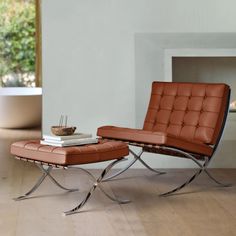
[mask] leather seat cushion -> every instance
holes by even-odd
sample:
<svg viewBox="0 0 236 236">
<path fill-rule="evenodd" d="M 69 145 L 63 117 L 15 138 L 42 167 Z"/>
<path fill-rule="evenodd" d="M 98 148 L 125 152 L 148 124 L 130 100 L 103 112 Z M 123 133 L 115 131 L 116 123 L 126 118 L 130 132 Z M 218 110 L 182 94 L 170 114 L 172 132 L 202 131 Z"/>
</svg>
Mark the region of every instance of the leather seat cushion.
<svg viewBox="0 0 236 236">
<path fill-rule="evenodd" d="M 72 165 L 92 163 L 105 161 L 115 159 L 120 159 L 129 154 L 128 145 L 122 142 L 116 141 L 111 141 L 99 140 L 99 144 L 93 144 L 80 146 L 64 147 L 57 147 L 45 145 L 40 144 L 40 140 L 30 140 L 26 141 L 22 141 L 16 142 L 11 145 L 11 154 L 20 157 L 26 158 L 32 160 L 59 165 Z"/>
<path fill-rule="evenodd" d="M 149 145 L 151 144 L 154 145 L 159 145 L 172 147 L 180 149 L 185 151 L 203 155 L 210 156 L 211 155 L 213 150 L 212 147 L 203 143 L 198 142 L 194 140 L 189 140 L 178 137 L 173 136 L 173 135 L 162 132 L 148 131 L 140 129 L 123 128 L 119 127 L 111 126 L 104 126 L 99 128 L 98 127 L 97 134 L 99 136 L 105 138 L 115 139 L 124 141 L 141 143 Z"/>
</svg>

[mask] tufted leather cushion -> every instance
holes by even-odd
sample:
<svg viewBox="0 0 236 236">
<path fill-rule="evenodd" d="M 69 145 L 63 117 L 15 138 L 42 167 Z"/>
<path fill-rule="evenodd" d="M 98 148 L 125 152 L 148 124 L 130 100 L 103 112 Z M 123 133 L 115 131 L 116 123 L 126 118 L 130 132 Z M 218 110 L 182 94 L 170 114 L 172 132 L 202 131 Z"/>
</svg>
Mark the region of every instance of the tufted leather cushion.
<svg viewBox="0 0 236 236">
<path fill-rule="evenodd" d="M 191 83 L 157 82 L 153 82 L 152 87 L 152 92 L 143 128 L 143 130 L 157 132 L 163 132 L 170 135 L 191 141 L 201 142 L 207 144 L 215 144 L 216 141 L 219 134 L 227 104 L 227 99 L 230 89 L 228 85 L 224 84 Z"/>
<path fill-rule="evenodd" d="M 208 156 L 211 156 L 213 152 L 213 146 L 216 142 L 222 127 L 225 112 L 227 112 L 227 102 L 230 91 L 229 85 L 223 84 L 191 83 L 157 82 L 153 82 L 151 96 L 143 128 L 142 130 L 138 129 L 132 129 L 110 126 L 105 126 L 98 128 L 97 135 L 102 137 L 126 141 L 131 143 L 135 142 L 146 145 L 168 146 L 173 147 L 197 154 Z"/>
<path fill-rule="evenodd" d="M 16 142 L 11 145 L 11 153 L 14 155 L 32 160 L 48 163 L 67 166 L 68 165 L 74 165 L 92 163 L 110 160 L 115 159 L 120 159 L 129 154 L 128 146 L 124 143 L 115 141 L 106 141 L 102 140 L 97 144 L 85 145 L 81 146 L 65 147 L 56 147 L 45 145 L 40 144 L 39 140 L 29 140 L 27 141 L 22 141 Z"/>
<path fill-rule="evenodd" d="M 138 143 L 149 145 L 149 144 L 154 145 L 161 146 L 161 145 L 173 147 L 194 153 L 209 156 L 212 154 L 213 148 L 208 145 L 202 143 L 197 141 L 191 141 L 162 132 L 144 131 L 146 130 L 125 128 L 112 126 L 104 126 L 97 129 L 97 135 L 103 137 L 103 138 L 107 138 L 125 141 Z"/>
</svg>

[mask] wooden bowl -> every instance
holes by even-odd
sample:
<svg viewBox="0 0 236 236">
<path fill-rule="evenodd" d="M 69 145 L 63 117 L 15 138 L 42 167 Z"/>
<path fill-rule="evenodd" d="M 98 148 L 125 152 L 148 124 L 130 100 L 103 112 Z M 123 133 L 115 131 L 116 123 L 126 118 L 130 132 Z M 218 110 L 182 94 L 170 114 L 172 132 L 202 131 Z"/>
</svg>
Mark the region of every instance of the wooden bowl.
<svg viewBox="0 0 236 236">
<path fill-rule="evenodd" d="M 77 127 L 70 126 L 72 127 L 64 126 L 52 126 L 51 129 L 51 131 L 54 135 L 59 136 L 66 136 L 71 135 L 75 132 L 76 128 Z"/>
</svg>

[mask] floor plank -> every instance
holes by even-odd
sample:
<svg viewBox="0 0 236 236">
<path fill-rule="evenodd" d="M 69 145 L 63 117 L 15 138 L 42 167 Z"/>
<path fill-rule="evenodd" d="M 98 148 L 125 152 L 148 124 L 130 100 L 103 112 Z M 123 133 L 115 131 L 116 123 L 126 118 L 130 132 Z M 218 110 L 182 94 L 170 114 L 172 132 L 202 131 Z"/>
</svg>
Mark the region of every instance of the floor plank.
<svg viewBox="0 0 236 236">
<path fill-rule="evenodd" d="M 103 236 L 136 235 L 141 236 L 152 235 L 165 235 L 169 236 L 176 235 L 196 236 L 207 235 L 236 235 L 236 187 L 222 188 L 215 185 L 207 176 L 203 175 L 180 193 L 169 197 L 159 197 L 160 193 L 173 187 L 191 175 L 192 170 L 167 170 L 167 174 L 158 176 L 147 170 L 129 170 L 116 180 L 103 183 L 105 189 L 114 196 L 120 196 L 128 198 L 133 202 L 124 205 L 120 205 L 111 201 L 103 195 L 100 189 L 96 191 L 81 213 L 65 217 L 62 216 L 62 212 L 76 206 L 83 197 L 92 184 L 85 175 L 74 170 L 67 171 L 61 170 L 53 170 L 53 174 L 62 184 L 72 187 L 79 186 L 80 192 L 67 193 L 53 185 L 49 179 L 45 181 L 35 193 L 31 199 L 16 202 L 11 199 L 21 194 L 28 190 L 39 176 L 41 172 L 31 164 L 19 161 L 14 164 L 14 170 L 11 176 L 0 179 L 0 235 L 19 236 L 24 235 L 66 235 L 70 236 L 79 235 L 99 235 Z M 226 182 L 235 182 L 236 169 L 214 169 L 210 171 L 217 177 Z M 98 175 L 101 170 L 92 170 L 93 174 Z"/>
</svg>

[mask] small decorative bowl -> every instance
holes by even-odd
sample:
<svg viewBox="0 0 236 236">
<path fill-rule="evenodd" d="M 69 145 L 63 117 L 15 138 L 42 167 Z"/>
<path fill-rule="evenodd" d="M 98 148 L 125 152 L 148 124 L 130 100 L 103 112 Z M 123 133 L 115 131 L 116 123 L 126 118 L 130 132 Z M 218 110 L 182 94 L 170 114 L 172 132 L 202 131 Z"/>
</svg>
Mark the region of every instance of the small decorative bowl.
<svg viewBox="0 0 236 236">
<path fill-rule="evenodd" d="M 76 128 L 77 127 L 70 126 L 72 127 L 66 126 L 52 126 L 51 129 L 51 131 L 54 135 L 59 136 L 66 136 L 71 135 L 75 132 Z"/>
</svg>

